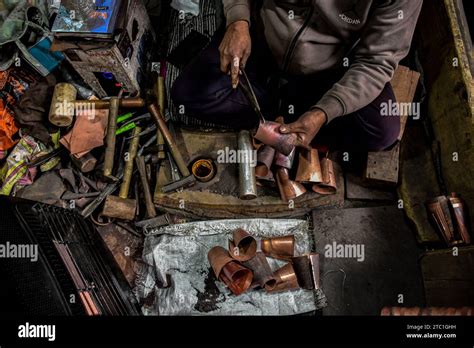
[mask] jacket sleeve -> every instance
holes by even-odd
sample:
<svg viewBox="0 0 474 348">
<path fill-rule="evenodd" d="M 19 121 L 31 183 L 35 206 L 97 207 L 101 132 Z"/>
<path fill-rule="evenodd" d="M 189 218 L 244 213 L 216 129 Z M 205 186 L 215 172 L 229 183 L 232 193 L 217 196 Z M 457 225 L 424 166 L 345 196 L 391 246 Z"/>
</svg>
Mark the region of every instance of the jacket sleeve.
<svg viewBox="0 0 474 348">
<path fill-rule="evenodd" d="M 250 23 L 250 4 L 251 0 L 222 0 L 223 4 L 224 12 L 227 22 L 227 26 L 235 22 L 240 20 L 244 20 Z"/>
<path fill-rule="evenodd" d="M 391 0 L 378 5 L 374 10 L 362 34 L 359 42 L 354 49 L 354 58 L 347 72 L 322 98 L 314 107 L 323 110 L 326 114 L 329 122 L 339 116 L 352 113 L 366 106 L 376 99 L 383 89 L 386 83 L 391 80 L 400 60 L 408 54 L 419 14 L 422 6 L 422 0 Z"/>
</svg>

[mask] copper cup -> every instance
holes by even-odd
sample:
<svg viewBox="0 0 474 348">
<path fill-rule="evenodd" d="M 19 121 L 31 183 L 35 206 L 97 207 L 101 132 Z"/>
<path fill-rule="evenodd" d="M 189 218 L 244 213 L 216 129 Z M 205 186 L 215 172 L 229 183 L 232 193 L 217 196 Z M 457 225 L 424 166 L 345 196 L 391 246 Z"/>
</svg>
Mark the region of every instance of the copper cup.
<svg viewBox="0 0 474 348">
<path fill-rule="evenodd" d="M 251 270 L 241 265 L 235 261 L 231 261 L 225 265 L 222 269 L 219 279 L 226 284 L 227 287 L 231 290 L 234 295 L 239 295 L 246 291 L 250 286 L 252 284 L 253 274 Z"/>
<path fill-rule="evenodd" d="M 310 290 L 319 289 L 320 287 L 320 279 L 319 258 L 319 254 L 312 253 L 312 254 L 305 255 L 292 258 L 292 263 L 299 283 L 301 288 Z"/>
<path fill-rule="evenodd" d="M 261 250 L 266 256 L 271 257 L 276 259 L 289 260 L 294 256 L 294 252 L 295 242 L 294 235 L 289 235 L 287 236 L 278 237 L 263 239 L 261 241 Z"/>
<path fill-rule="evenodd" d="M 299 161 L 297 173 L 295 181 L 305 183 L 318 183 L 323 182 L 323 178 L 321 166 L 319 158 L 319 154 L 317 149 L 305 150 L 307 149 L 302 149 L 299 155 Z"/>
<path fill-rule="evenodd" d="M 337 189 L 337 184 L 336 179 L 333 162 L 329 158 L 325 158 L 321 160 L 322 177 L 323 179 L 322 183 L 314 184 L 312 188 L 314 192 L 318 193 L 322 195 L 327 195 L 336 193 Z"/>
<path fill-rule="evenodd" d="M 233 261 L 234 261 L 225 248 L 218 246 L 216 246 L 211 249 L 208 253 L 208 260 L 214 272 L 215 276 L 219 279 L 219 277 L 224 266 L 229 263 Z"/>
<path fill-rule="evenodd" d="M 258 252 L 255 257 L 247 261 L 243 262 L 243 265 L 253 271 L 254 278 L 254 283 L 257 283 L 260 287 L 269 289 L 273 289 L 277 284 L 277 280 L 274 276 L 266 257 L 264 253 Z"/>
<path fill-rule="evenodd" d="M 289 263 L 284 266 L 276 271 L 275 270 L 274 276 L 277 280 L 276 285 L 272 288 L 266 287 L 265 289 L 269 292 L 278 292 L 299 289 L 300 287 L 297 280 L 296 274 L 293 267 L 291 263 Z"/>
<path fill-rule="evenodd" d="M 276 171 L 275 175 L 278 186 L 282 200 L 287 202 L 296 198 L 306 193 L 305 187 L 301 184 L 297 182 L 293 181 L 289 179 L 289 173 L 288 169 L 279 167 Z"/>
<path fill-rule="evenodd" d="M 249 260 L 255 256 L 257 251 L 257 242 L 249 233 L 242 229 L 238 229 L 233 232 L 233 240 L 229 242 L 229 252 L 231 256 L 235 259 L 239 261 L 245 261 Z"/>
<path fill-rule="evenodd" d="M 294 160 L 296 152 L 296 148 L 294 148 L 292 152 L 287 156 L 279 152 L 276 152 L 275 155 L 274 159 L 274 163 L 276 166 L 285 168 L 289 170 L 293 167 Z"/>
<path fill-rule="evenodd" d="M 282 124 L 275 122 L 268 121 L 264 122 L 260 122 L 259 126 L 253 137 L 263 143 L 272 147 L 277 151 L 287 156 L 290 154 L 295 147 L 297 143 L 297 137 L 295 133 L 287 134 L 282 134 L 279 130 Z"/>
<path fill-rule="evenodd" d="M 259 174 L 264 177 L 268 175 L 268 171 L 269 172 L 275 156 L 275 149 L 270 146 L 266 145 L 263 145 L 259 150 L 257 154 L 257 168 L 261 166 L 261 167 L 266 168 L 266 171 L 260 171 L 260 173 L 256 175 L 258 178 Z"/>
</svg>

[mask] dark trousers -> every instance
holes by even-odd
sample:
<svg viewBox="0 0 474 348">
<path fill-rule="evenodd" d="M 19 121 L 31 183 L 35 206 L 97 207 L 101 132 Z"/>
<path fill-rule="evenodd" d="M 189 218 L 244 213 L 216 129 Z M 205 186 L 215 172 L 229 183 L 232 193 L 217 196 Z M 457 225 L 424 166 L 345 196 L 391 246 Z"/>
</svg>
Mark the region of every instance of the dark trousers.
<svg viewBox="0 0 474 348">
<path fill-rule="evenodd" d="M 224 33 L 221 29 L 216 34 L 207 48 L 188 65 L 184 69 L 174 83 L 172 90 L 172 99 L 177 106 L 184 106 L 187 115 L 219 125 L 241 129 L 251 129 L 259 123 L 257 117 L 240 88 L 233 90 L 229 76 L 220 71 L 220 57 L 218 49 Z M 253 40 L 252 54 L 245 69 L 251 81 L 263 112 L 267 119 L 271 120 L 280 115 L 284 116 L 286 124 L 292 122 L 311 108 L 339 79 L 343 75 L 344 71 L 328 71 L 309 76 L 292 76 L 280 74 L 265 44 L 260 40 Z M 400 121 L 399 117 L 380 116 L 381 104 L 396 101 L 391 85 L 388 83 L 377 98 L 371 103 L 357 112 L 339 117 L 323 127 L 314 140 L 316 144 L 328 146 L 332 149 L 348 151 L 378 151 L 386 149 L 396 142 L 400 129 Z"/>
</svg>

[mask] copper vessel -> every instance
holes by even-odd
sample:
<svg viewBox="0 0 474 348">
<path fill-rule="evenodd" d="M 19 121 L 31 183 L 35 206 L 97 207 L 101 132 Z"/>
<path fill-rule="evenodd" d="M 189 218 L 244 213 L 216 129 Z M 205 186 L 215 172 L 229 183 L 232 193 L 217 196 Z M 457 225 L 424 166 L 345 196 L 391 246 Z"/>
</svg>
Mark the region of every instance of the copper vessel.
<svg viewBox="0 0 474 348">
<path fill-rule="evenodd" d="M 253 277 L 254 283 L 257 283 L 260 287 L 265 288 L 271 290 L 276 286 L 277 280 L 274 276 L 270 266 L 264 253 L 260 252 L 257 252 L 256 256 L 251 259 L 247 261 L 243 262 L 243 265 L 253 271 L 254 279 Z"/>
<path fill-rule="evenodd" d="M 208 253 L 208 260 L 214 272 L 215 276 L 219 279 L 222 269 L 227 263 L 234 261 L 234 259 L 230 256 L 228 252 L 225 248 L 218 246 L 216 246 L 211 249 Z"/>
<path fill-rule="evenodd" d="M 318 193 L 322 195 L 327 195 L 336 193 L 337 189 L 337 185 L 333 162 L 329 158 L 325 158 L 321 160 L 322 177 L 323 181 L 318 184 L 314 184 L 312 188 L 314 192 Z"/>
<path fill-rule="evenodd" d="M 219 279 L 220 280 L 225 283 L 227 287 L 231 290 L 234 295 L 240 295 L 248 289 L 252 283 L 253 275 L 250 269 L 246 268 L 235 261 L 231 261 L 225 265 L 222 269 Z"/>
<path fill-rule="evenodd" d="M 452 247 L 457 245 L 470 244 L 470 236 L 468 231 L 465 205 L 463 201 L 453 193 L 449 198 L 445 196 L 440 196 L 430 200 L 427 204 L 428 215 L 430 216 L 438 232 L 442 237 L 448 246 Z"/>
<path fill-rule="evenodd" d="M 455 193 L 451 193 L 451 196 L 448 198 L 449 200 L 452 212 L 453 221 L 459 237 L 460 237 L 465 244 L 471 244 L 471 240 L 469 228 L 468 210 L 465 201 L 461 198 Z"/>
<path fill-rule="evenodd" d="M 254 138 L 263 143 L 272 147 L 277 151 L 287 156 L 292 152 L 295 147 L 297 143 L 297 135 L 293 133 L 289 134 L 283 134 L 279 131 L 281 124 L 276 122 L 266 121 L 260 123 L 258 128 L 254 135 Z"/>
<path fill-rule="evenodd" d="M 299 160 L 297 173 L 295 181 L 305 183 L 318 183 L 323 182 L 323 178 L 321 166 L 319 158 L 319 154 L 317 149 L 305 150 L 307 149 L 302 149 L 299 155 Z"/>
<path fill-rule="evenodd" d="M 299 283 L 301 288 L 310 290 L 319 289 L 320 287 L 320 279 L 319 258 L 319 254 L 312 253 L 312 254 L 305 255 L 292 258 L 292 263 Z"/>
<path fill-rule="evenodd" d="M 239 261 L 245 261 L 249 260 L 255 256 L 257 251 L 257 241 L 246 231 L 242 229 L 238 229 L 233 232 L 233 240 L 229 242 L 229 252 L 231 256 L 235 259 Z"/>
<path fill-rule="evenodd" d="M 261 250 L 266 256 L 271 257 L 276 259 L 289 260 L 294 256 L 294 252 L 295 242 L 294 235 L 289 235 L 287 236 L 278 237 L 263 239 L 261 241 Z"/>
<path fill-rule="evenodd" d="M 286 265 L 274 272 L 274 276 L 277 280 L 276 286 L 271 289 L 266 287 L 265 289 L 269 292 L 276 292 L 292 290 L 300 288 L 297 279 L 294 269 L 291 263 L 286 264 Z"/>
<path fill-rule="evenodd" d="M 200 159 L 196 161 L 195 161 L 192 166 L 192 172 L 198 181 L 203 182 L 208 182 L 214 178 L 215 176 L 215 169 L 213 161 L 210 159 Z"/>
<path fill-rule="evenodd" d="M 307 192 L 303 185 L 297 182 L 293 181 L 289 179 L 289 173 L 288 169 L 279 167 L 277 169 L 275 174 L 280 194 L 282 200 L 287 202 L 296 198 Z"/>
<path fill-rule="evenodd" d="M 257 166 L 255 170 L 257 179 L 268 180 L 270 177 L 273 178 L 273 175 L 270 170 L 275 156 L 275 149 L 267 145 L 263 145 L 260 149 L 257 154 Z"/>
<path fill-rule="evenodd" d="M 225 283 L 234 294 L 239 295 L 250 287 L 253 277 L 252 271 L 244 267 L 231 258 L 227 250 L 219 246 L 215 246 L 208 253 L 208 259 L 211 266 L 217 279 Z"/>
<path fill-rule="evenodd" d="M 296 148 L 294 148 L 291 153 L 287 156 L 282 154 L 283 153 L 277 152 L 275 153 L 274 162 L 276 166 L 285 168 L 289 170 L 293 167 L 294 160 L 296 152 Z"/>
</svg>

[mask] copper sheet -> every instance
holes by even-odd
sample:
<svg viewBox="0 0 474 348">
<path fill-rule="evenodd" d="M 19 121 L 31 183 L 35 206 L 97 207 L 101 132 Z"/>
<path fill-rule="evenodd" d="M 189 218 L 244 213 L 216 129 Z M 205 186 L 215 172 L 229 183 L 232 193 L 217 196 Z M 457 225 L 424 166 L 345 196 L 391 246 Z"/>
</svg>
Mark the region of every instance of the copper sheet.
<svg viewBox="0 0 474 348">
<path fill-rule="evenodd" d="M 257 241 L 246 231 L 242 229 L 238 229 L 233 232 L 233 240 L 229 242 L 229 252 L 231 256 L 235 259 L 239 261 L 245 261 L 249 260 L 255 256 L 257 251 Z"/>
<path fill-rule="evenodd" d="M 285 168 L 289 170 L 292 169 L 296 152 L 296 148 L 294 148 L 291 153 L 287 156 L 279 152 L 276 152 L 275 155 L 274 159 L 274 163 L 276 166 Z"/>
<path fill-rule="evenodd" d="M 450 204 L 446 196 L 440 196 L 431 200 L 427 203 L 427 207 L 428 213 L 437 229 L 437 231 L 442 237 L 448 246 L 453 246 L 463 244 L 463 240 L 458 234 L 453 223 L 453 221 L 449 205 Z"/>
<path fill-rule="evenodd" d="M 263 145 L 259 150 L 257 154 L 257 158 L 256 177 L 259 179 L 265 179 L 269 177 L 269 176 L 274 177 L 273 176 L 270 170 L 275 156 L 275 149 L 267 145 Z"/>
<path fill-rule="evenodd" d="M 263 288 L 272 289 L 276 286 L 277 280 L 274 276 L 266 257 L 264 253 L 258 252 L 253 258 L 249 260 L 244 262 L 243 265 L 253 271 L 254 279 L 254 283 L 256 283 Z"/>
<path fill-rule="evenodd" d="M 261 241 L 261 249 L 264 254 L 269 257 L 276 258 L 274 259 L 290 260 L 294 255 L 295 240 L 294 235 L 289 235 L 287 236 L 278 237 L 263 239 Z"/>
<path fill-rule="evenodd" d="M 452 217 L 454 221 L 455 228 L 459 237 L 466 245 L 471 244 L 470 229 L 468 215 L 469 217 L 467 206 L 464 200 L 455 193 L 451 193 L 451 196 L 448 198 L 451 206 L 452 212 Z"/>
</svg>

